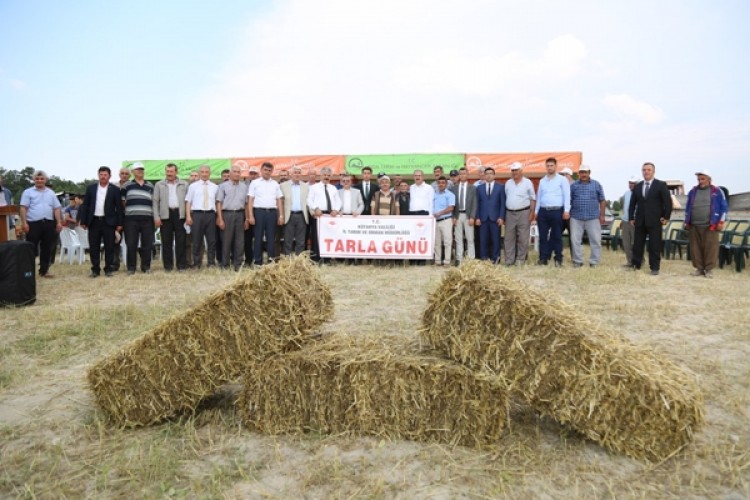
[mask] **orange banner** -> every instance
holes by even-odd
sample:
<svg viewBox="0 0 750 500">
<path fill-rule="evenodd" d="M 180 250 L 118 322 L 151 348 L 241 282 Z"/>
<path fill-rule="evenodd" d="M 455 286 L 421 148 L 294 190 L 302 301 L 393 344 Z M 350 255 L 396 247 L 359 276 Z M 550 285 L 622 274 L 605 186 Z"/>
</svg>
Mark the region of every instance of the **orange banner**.
<svg viewBox="0 0 750 500">
<path fill-rule="evenodd" d="M 311 175 L 317 175 L 320 169 L 324 167 L 328 167 L 332 169 L 334 176 L 338 176 L 345 171 L 345 156 L 341 155 L 324 155 L 320 156 L 289 156 L 267 157 L 237 158 L 231 158 L 231 165 L 239 165 L 241 169 L 243 178 L 249 176 L 249 170 L 254 167 L 260 170 L 261 165 L 265 162 L 271 162 L 274 166 L 272 177 L 278 177 L 282 170 L 289 170 L 292 166 L 297 166 L 301 168 L 303 177 L 307 178 Z"/>
<path fill-rule="evenodd" d="M 481 177 L 484 169 L 488 167 L 495 169 L 497 177 L 510 177 L 510 165 L 515 162 L 520 162 L 523 167 L 523 171 L 526 176 L 540 177 L 546 174 L 545 163 L 546 159 L 554 156 L 557 160 L 558 172 L 564 168 L 570 168 L 573 172 L 577 172 L 582 162 L 582 152 L 547 152 L 544 153 L 465 153 L 465 164 L 472 177 Z"/>
</svg>

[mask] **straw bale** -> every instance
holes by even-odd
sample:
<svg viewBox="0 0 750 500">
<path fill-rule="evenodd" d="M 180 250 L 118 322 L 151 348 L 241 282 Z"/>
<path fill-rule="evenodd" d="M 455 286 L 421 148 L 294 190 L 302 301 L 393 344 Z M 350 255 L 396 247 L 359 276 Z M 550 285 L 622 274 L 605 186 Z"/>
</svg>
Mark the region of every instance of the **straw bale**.
<svg viewBox="0 0 750 500">
<path fill-rule="evenodd" d="M 220 385 L 240 378 L 248 361 L 262 360 L 271 355 L 297 349 L 318 335 L 315 331 L 332 313 L 332 296 L 329 289 L 321 282 L 313 265 L 305 255 L 243 274 L 225 288 L 211 295 L 194 307 L 163 322 L 114 354 L 95 364 L 88 372 L 88 381 L 97 402 L 115 423 L 123 425 L 146 425 L 186 411 L 193 411 L 202 398 L 212 394 Z"/>
<path fill-rule="evenodd" d="M 702 396 L 694 379 L 679 367 L 646 348 L 634 346 L 618 334 L 606 330 L 547 292 L 538 292 L 512 278 L 502 270 L 484 262 L 472 261 L 446 273 L 436 292 L 432 293 L 422 317 L 421 338 L 448 357 L 479 371 L 494 373 L 503 380 L 510 395 L 529 404 L 537 411 L 573 428 L 584 435 L 610 449 L 639 459 L 660 460 L 668 457 L 686 445 L 703 422 Z"/>
<path fill-rule="evenodd" d="M 313 432 L 334 433 L 350 432 L 381 436 L 390 439 L 404 439 L 476 446 L 494 443 L 500 439 L 506 420 L 508 399 L 504 390 L 491 381 L 495 378 L 478 374 L 462 365 L 430 353 L 422 352 L 416 339 L 384 335 L 350 335 L 336 334 L 319 343 L 311 344 L 298 351 L 272 357 L 265 361 L 251 363 L 245 379 L 245 389 L 240 395 L 238 406 L 243 419 L 249 428 L 269 434 Z"/>
</svg>

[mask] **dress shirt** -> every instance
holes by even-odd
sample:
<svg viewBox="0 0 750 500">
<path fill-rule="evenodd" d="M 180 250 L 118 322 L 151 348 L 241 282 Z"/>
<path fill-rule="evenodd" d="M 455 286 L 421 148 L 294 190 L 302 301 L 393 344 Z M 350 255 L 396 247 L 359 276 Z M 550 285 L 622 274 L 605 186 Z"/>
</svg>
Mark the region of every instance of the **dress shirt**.
<svg viewBox="0 0 750 500">
<path fill-rule="evenodd" d="M 221 184 L 218 188 L 217 193 L 217 202 L 222 202 L 222 210 L 240 210 L 245 208 L 246 200 L 246 192 L 247 190 L 245 184 L 239 181 L 235 183 L 230 180 Z"/>
<path fill-rule="evenodd" d="M 46 187 L 42 191 L 33 186 L 24 191 L 21 196 L 20 205 L 27 208 L 26 222 L 32 222 L 44 220 L 55 220 L 54 213 L 54 209 L 61 209 L 61 204 L 55 195 L 54 191 Z"/>
<path fill-rule="evenodd" d="M 98 183 L 97 188 L 97 196 L 95 205 L 94 216 L 97 217 L 101 217 L 105 216 L 105 210 L 104 208 L 106 195 L 108 190 L 108 184 L 104 186 Z"/>
<path fill-rule="evenodd" d="M 452 191 L 446 190 L 441 193 L 440 190 L 434 194 L 433 203 L 433 214 L 436 214 L 441 211 L 445 210 L 450 207 L 455 207 L 455 196 Z M 452 208 L 451 211 L 439 216 L 439 219 L 450 218 L 452 214 Z"/>
<path fill-rule="evenodd" d="M 173 182 L 167 182 L 168 192 L 168 205 L 170 209 L 175 209 L 179 207 L 179 200 L 177 194 L 177 181 Z"/>
<path fill-rule="evenodd" d="M 522 177 L 520 182 L 517 184 L 513 179 L 509 179 L 504 185 L 506 197 L 506 210 L 520 210 L 529 207 L 532 201 L 536 200 L 533 184 L 528 178 Z"/>
<path fill-rule="evenodd" d="M 204 210 L 215 211 L 215 203 L 218 186 L 212 182 L 199 180 L 189 185 L 185 201 L 191 203 L 191 210 Z M 208 192 L 208 202 L 204 204 L 204 186 L 207 186 Z"/>
<path fill-rule="evenodd" d="M 605 200 L 603 189 L 600 183 L 594 180 L 584 183 L 579 180 L 575 182 L 571 185 L 571 206 L 570 213 L 571 217 L 577 220 L 587 220 L 598 219 L 600 215 L 600 202 Z"/>
<path fill-rule="evenodd" d="M 312 213 L 317 209 L 326 212 L 327 200 L 325 192 L 327 191 L 330 198 L 331 206 L 331 211 L 341 211 L 341 207 L 342 205 L 338 190 L 330 183 L 326 184 L 322 182 L 319 182 L 309 187 L 307 203 L 309 209 Z"/>
<path fill-rule="evenodd" d="M 628 189 L 623 196 L 623 202 L 621 211 L 620 218 L 623 222 L 629 222 L 629 207 L 632 195 L 632 190 Z"/>
<path fill-rule="evenodd" d="M 414 184 L 410 186 L 410 212 L 422 211 L 426 211 L 431 215 L 433 212 L 433 201 L 435 192 L 431 186 L 424 182 L 420 185 Z"/>
<path fill-rule="evenodd" d="M 540 180 L 539 185 L 537 198 L 538 202 L 536 206 L 536 214 L 541 208 L 550 207 L 562 207 L 564 212 L 570 212 L 570 185 L 567 179 L 563 176 L 559 174 L 555 174 L 551 179 L 546 175 Z"/>
<path fill-rule="evenodd" d="M 289 185 L 291 194 L 291 206 L 290 210 L 293 212 L 298 212 L 303 210 L 303 200 L 301 200 L 301 184 L 299 183 L 295 184 L 292 180 Z"/>
<path fill-rule="evenodd" d="M 343 189 L 339 192 L 342 202 L 342 213 L 347 214 L 352 214 L 352 208 L 351 189 Z"/>
<path fill-rule="evenodd" d="M 277 208 L 277 200 L 283 197 L 280 186 L 276 180 L 272 179 L 266 180 L 261 177 L 254 180 L 249 186 L 247 195 L 253 198 L 253 208 Z"/>
</svg>

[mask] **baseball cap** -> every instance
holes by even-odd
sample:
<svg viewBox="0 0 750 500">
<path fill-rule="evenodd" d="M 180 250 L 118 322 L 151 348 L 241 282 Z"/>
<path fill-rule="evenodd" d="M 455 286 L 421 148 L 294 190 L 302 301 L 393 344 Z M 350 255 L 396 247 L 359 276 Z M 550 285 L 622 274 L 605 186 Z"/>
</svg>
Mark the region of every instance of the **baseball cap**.
<svg viewBox="0 0 750 500">
<path fill-rule="evenodd" d="M 709 170 L 707 169 L 700 169 L 694 174 L 697 175 L 703 175 L 707 177 L 711 178 L 712 176 Z"/>
<path fill-rule="evenodd" d="M 450 171 L 449 175 L 451 176 L 455 176 L 459 175 L 459 171 L 454 169 Z"/>
<path fill-rule="evenodd" d="M 520 162 L 515 162 L 510 165 L 510 169 L 511 171 L 518 170 L 522 169 L 522 166 Z"/>
<path fill-rule="evenodd" d="M 637 183 L 641 180 L 636 176 L 631 176 L 631 177 L 628 182 L 631 183 Z"/>
<path fill-rule="evenodd" d="M 131 165 L 131 170 L 140 169 L 145 169 L 144 165 L 140 162 L 136 162 Z"/>
<path fill-rule="evenodd" d="M 562 175 L 572 175 L 573 173 L 571 169 L 567 167 L 560 171 L 561 176 Z"/>
<path fill-rule="evenodd" d="M 591 172 L 591 168 L 589 165 L 583 164 L 579 167 L 579 172 L 582 171 Z"/>
</svg>

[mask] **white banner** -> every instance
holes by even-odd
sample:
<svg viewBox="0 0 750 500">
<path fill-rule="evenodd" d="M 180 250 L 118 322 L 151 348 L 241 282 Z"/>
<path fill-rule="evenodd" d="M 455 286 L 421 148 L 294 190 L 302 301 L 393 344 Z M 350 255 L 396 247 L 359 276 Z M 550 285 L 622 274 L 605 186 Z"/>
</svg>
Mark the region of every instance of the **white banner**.
<svg viewBox="0 0 750 500">
<path fill-rule="evenodd" d="M 341 216 L 333 217 L 324 214 L 318 221 L 319 248 L 321 257 L 391 259 L 405 259 L 428 260 L 433 258 L 435 227 L 435 219 L 430 216 Z"/>
</svg>

